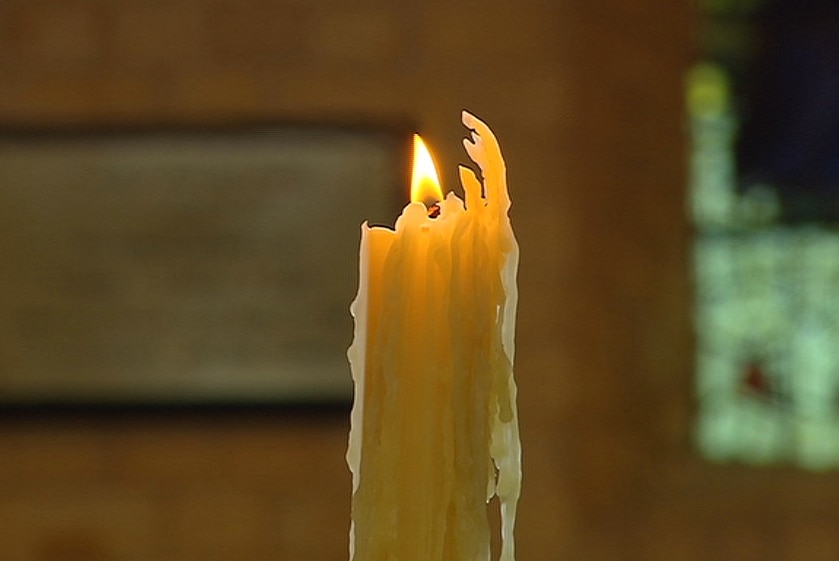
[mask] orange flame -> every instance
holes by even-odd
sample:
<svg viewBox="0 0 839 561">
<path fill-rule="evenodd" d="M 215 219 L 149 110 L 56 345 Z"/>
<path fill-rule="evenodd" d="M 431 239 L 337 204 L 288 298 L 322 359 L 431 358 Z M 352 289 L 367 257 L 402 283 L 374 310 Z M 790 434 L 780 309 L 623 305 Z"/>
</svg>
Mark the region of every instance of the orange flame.
<svg viewBox="0 0 839 561">
<path fill-rule="evenodd" d="M 411 185 L 411 202 L 422 202 L 429 208 L 443 199 L 443 195 L 436 168 L 430 153 L 422 139 L 418 134 L 413 134 L 413 163 Z"/>
</svg>

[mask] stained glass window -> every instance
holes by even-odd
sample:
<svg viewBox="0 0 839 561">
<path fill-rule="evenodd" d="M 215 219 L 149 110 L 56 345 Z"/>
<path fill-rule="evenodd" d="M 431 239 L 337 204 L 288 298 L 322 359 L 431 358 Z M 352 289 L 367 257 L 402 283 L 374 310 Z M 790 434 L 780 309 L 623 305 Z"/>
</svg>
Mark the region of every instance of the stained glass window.
<svg viewBox="0 0 839 561">
<path fill-rule="evenodd" d="M 709 459 L 757 464 L 792 463 L 808 469 L 839 468 L 839 231 L 836 219 L 839 185 L 839 76 L 831 83 L 818 74 L 835 70 L 814 66 L 800 77 L 815 89 L 831 91 L 836 116 L 820 106 L 822 91 L 805 98 L 773 89 L 761 92 L 762 108 L 744 93 L 747 75 L 745 63 L 757 50 L 748 17 L 755 15 L 756 3 L 709 2 L 708 20 L 715 29 L 706 36 L 707 59 L 689 73 L 687 89 L 693 143 L 690 212 L 696 231 L 694 247 L 695 319 L 697 341 L 696 388 L 699 405 L 695 436 L 700 450 Z M 788 2 L 772 2 L 770 16 L 796 15 L 798 27 L 773 45 L 789 44 L 811 46 L 825 30 L 811 25 L 817 12 L 823 16 L 826 4 L 808 0 L 791 13 Z M 776 59 L 761 85 L 772 84 L 767 75 L 800 71 L 809 64 L 805 49 L 771 52 Z M 757 126 L 754 119 L 774 111 L 784 113 Z M 760 141 L 744 145 L 749 136 Z"/>
</svg>

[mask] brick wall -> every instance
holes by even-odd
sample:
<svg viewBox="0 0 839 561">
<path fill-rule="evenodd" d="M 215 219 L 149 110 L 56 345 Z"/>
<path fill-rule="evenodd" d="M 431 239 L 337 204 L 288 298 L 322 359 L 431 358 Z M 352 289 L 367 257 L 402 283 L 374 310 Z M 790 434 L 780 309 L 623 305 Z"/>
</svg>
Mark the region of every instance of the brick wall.
<svg viewBox="0 0 839 561">
<path fill-rule="evenodd" d="M 6 420 L 0 430 L 0 495 L 0 551 L 7 560 L 70 561 L 128 560 L 345 559 L 349 504 L 346 471 L 341 452 L 346 443 L 345 414 L 303 418 L 248 416 L 200 419 L 188 416 L 95 418 Z"/>
<path fill-rule="evenodd" d="M 415 122 L 436 150 L 447 185 L 456 184 L 455 164 L 461 161 L 459 113 L 464 106 L 486 119 L 500 137 L 511 175 L 512 217 L 522 248 L 517 364 L 526 476 L 518 531 L 520 559 L 759 560 L 836 559 L 836 478 L 708 466 L 696 458 L 689 444 L 691 405 L 688 258 L 689 233 L 684 214 L 686 148 L 681 86 L 690 50 L 690 3 L 650 0 L 627 3 L 579 0 L 503 2 L 466 0 L 425 2 L 260 0 L 5 0 L 0 3 L 0 123 L 207 122 L 266 119 Z M 128 417 L 3 419 L 0 429 L 0 556 L 11 561 L 138 560 L 334 560 L 346 558 L 350 479 L 343 460 L 347 426 L 344 414 L 321 416 Z"/>
</svg>

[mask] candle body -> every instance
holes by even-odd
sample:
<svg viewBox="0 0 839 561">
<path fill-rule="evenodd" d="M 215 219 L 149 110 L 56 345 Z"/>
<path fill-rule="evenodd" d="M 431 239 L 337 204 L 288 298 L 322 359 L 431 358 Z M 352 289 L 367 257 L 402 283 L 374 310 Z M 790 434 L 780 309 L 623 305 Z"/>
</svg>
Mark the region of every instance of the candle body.
<svg viewBox="0 0 839 561">
<path fill-rule="evenodd" d="M 502 516 L 502 561 L 513 561 L 512 534 L 521 476 L 515 384 L 512 371 L 518 249 L 508 218 L 509 201 L 503 160 L 492 132 L 474 117 L 464 112 L 464 124 L 474 132 L 465 142 L 466 150 L 482 171 L 483 186 L 469 168 L 460 168 L 466 203 L 451 193 L 440 204 L 440 215 L 430 219 L 423 203 L 410 203 L 399 218 L 394 229 L 362 227 L 359 293 L 351 308 L 356 320 L 355 339 L 348 352 L 356 388 L 348 460 L 353 476 L 351 555 L 354 561 L 482 561 L 490 558 L 490 534 L 486 504 L 493 495 L 500 497 Z"/>
</svg>

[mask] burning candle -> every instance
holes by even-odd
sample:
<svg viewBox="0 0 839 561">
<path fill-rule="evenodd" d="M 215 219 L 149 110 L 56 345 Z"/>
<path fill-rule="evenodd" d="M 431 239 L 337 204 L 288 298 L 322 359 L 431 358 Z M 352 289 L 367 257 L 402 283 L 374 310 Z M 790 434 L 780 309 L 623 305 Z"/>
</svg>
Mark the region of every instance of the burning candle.
<svg viewBox="0 0 839 561">
<path fill-rule="evenodd" d="M 471 133 L 464 141 L 465 150 L 480 170 L 481 181 L 470 167 L 459 167 L 465 201 L 450 192 L 444 199 L 432 160 L 419 137 L 415 137 L 414 171 L 412 175 L 412 200 L 397 219 L 395 229 L 362 225 L 359 292 L 350 309 L 355 319 L 354 340 L 348 352 L 355 388 L 347 460 L 353 475 L 352 521 L 350 533 L 350 556 L 353 561 L 476 561 L 490 558 L 490 532 L 486 505 L 495 495 L 501 503 L 501 561 L 514 560 L 513 530 L 521 478 L 520 448 L 513 369 L 518 247 L 510 225 L 505 166 L 495 136 L 483 122 L 465 111 L 461 120 Z"/>
</svg>

